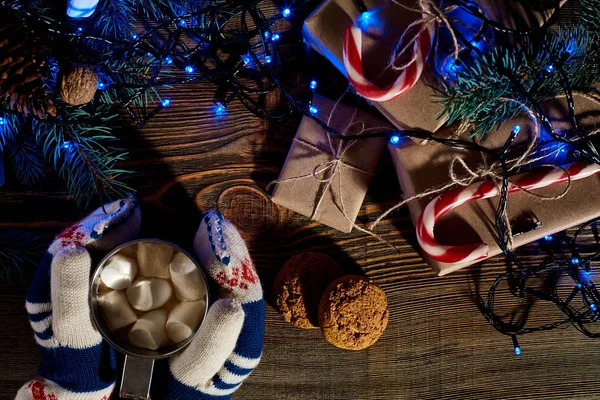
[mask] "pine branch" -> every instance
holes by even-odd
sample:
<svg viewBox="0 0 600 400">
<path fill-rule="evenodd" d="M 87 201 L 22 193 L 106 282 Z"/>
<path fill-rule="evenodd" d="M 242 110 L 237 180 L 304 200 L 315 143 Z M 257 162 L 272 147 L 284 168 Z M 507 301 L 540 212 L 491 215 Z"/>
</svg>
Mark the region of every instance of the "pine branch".
<svg viewBox="0 0 600 400">
<path fill-rule="evenodd" d="M 474 126 L 474 135 L 484 135 L 511 118 L 517 115 L 520 109 L 515 103 L 507 103 L 501 98 L 513 98 L 530 105 L 528 98 L 538 103 L 549 101 L 564 91 L 564 79 L 556 70 L 560 67 L 573 87 L 589 87 L 594 83 L 600 81 L 600 73 L 597 68 L 600 55 L 596 42 L 597 36 L 579 24 L 568 27 L 560 27 L 556 30 L 547 31 L 546 36 L 538 43 L 527 43 L 519 48 L 497 46 L 487 55 L 473 57 L 470 66 L 457 65 L 446 80 L 441 78 L 444 109 L 443 113 L 448 116 L 448 124 L 468 119 Z M 520 90 L 514 84 L 515 80 L 519 82 Z"/>
<path fill-rule="evenodd" d="M 18 281 L 24 282 L 27 276 L 32 274 L 42 257 L 47 246 L 47 241 L 43 238 L 28 232 L 16 230 L 5 230 L 0 232 L 0 281 L 5 282 L 14 283 Z"/>
<path fill-rule="evenodd" d="M 43 150 L 45 158 L 52 164 L 62 178 L 66 181 L 68 190 L 74 197 L 78 205 L 84 204 L 87 206 L 94 195 L 99 195 L 102 199 L 125 196 L 133 190 L 118 179 L 131 172 L 117 168 L 117 163 L 125 159 L 127 153 L 120 149 L 109 147 L 116 139 L 109 124 L 116 116 L 108 113 L 107 108 L 96 110 L 98 113 L 94 116 L 82 108 L 74 108 L 69 110 L 63 118 L 55 121 L 34 121 L 33 130 L 38 144 Z"/>
<path fill-rule="evenodd" d="M 0 151 L 6 150 L 11 144 L 15 142 L 21 128 L 22 118 L 18 115 L 14 113 L 10 112 L 0 112 L 0 147 Z M 7 107 L 2 107 L 0 110 L 4 109 L 4 110 L 8 109 L 8 105 Z"/>
<path fill-rule="evenodd" d="M 95 14 L 97 16 L 94 25 L 95 30 L 101 32 L 103 36 L 115 38 L 130 38 L 133 33 L 133 22 L 137 8 L 135 0 L 102 0 L 99 4 Z"/>
<path fill-rule="evenodd" d="M 45 175 L 43 168 L 42 156 L 39 150 L 36 146 L 35 140 L 30 132 L 22 132 L 16 138 L 15 142 L 9 147 L 9 152 L 11 159 L 14 172 L 17 177 L 22 184 L 30 186 L 35 184 L 41 182 Z"/>
</svg>

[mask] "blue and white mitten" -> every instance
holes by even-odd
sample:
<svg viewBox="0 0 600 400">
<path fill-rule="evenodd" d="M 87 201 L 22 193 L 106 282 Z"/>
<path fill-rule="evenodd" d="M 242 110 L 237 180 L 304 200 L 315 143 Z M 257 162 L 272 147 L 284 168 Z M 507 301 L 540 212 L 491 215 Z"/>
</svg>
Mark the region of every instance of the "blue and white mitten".
<svg viewBox="0 0 600 400">
<path fill-rule="evenodd" d="M 258 364 L 261 359 L 264 330 L 264 304 L 261 284 L 245 244 L 235 227 L 219 213 L 215 211 L 209 211 L 203 218 L 194 240 L 194 248 L 199 261 L 207 273 L 220 287 L 220 299 L 212 305 L 198 334 L 189 346 L 180 354 L 173 357 L 169 364 L 171 375 L 167 390 L 167 399 L 190 400 L 213 399 L 229 399 Z"/>
<path fill-rule="evenodd" d="M 26 308 L 43 360 L 39 368 L 39 378 L 26 383 L 17 393 L 16 400 L 105 400 L 110 399 L 115 381 L 115 360 L 113 350 L 106 344 L 91 322 L 88 300 L 92 261 L 87 249 L 107 251 L 138 235 L 141 221 L 140 209 L 133 198 L 113 202 L 95 211 L 88 217 L 62 232 L 50 246 L 39 267 L 27 295 Z"/>
</svg>

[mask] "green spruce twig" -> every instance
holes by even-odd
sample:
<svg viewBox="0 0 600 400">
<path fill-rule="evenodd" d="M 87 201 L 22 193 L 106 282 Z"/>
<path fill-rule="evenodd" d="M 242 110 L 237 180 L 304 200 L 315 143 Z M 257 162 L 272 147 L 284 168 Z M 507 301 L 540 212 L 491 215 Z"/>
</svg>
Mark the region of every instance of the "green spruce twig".
<svg viewBox="0 0 600 400">
<path fill-rule="evenodd" d="M 31 275 L 40 261 L 47 246 L 47 241 L 43 238 L 32 233 L 19 230 L 4 230 L 0 232 L 0 282 L 16 283 L 17 282 L 25 282 L 27 277 Z"/>
</svg>

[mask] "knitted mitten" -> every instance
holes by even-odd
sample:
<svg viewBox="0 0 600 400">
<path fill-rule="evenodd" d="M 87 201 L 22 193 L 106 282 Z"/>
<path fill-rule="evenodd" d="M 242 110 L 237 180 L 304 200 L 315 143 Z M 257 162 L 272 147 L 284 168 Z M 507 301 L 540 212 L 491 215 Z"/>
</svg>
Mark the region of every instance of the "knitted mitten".
<svg viewBox="0 0 600 400">
<path fill-rule="evenodd" d="M 135 200 L 126 199 L 111 203 L 97 210 L 83 220 L 61 233 L 50 246 L 39 267 L 27 295 L 26 308 L 43 360 L 39 368 L 39 378 L 25 384 L 17 393 L 16 400 L 105 400 L 110 398 L 115 380 L 115 361 L 113 352 L 92 325 L 88 303 L 90 275 L 92 262 L 87 249 L 107 251 L 124 242 L 133 238 L 138 234 L 141 220 L 140 211 Z"/>
<path fill-rule="evenodd" d="M 169 363 L 171 375 L 166 399 L 190 400 L 209 399 L 229 399 L 232 393 L 236 391 L 261 360 L 264 329 L 264 308 L 261 284 L 245 244 L 234 226 L 219 213 L 215 211 L 209 211 L 203 218 L 195 238 L 194 246 L 197 257 L 209 276 L 219 285 L 221 291 L 220 300 L 216 301 L 210 309 L 198 334 L 189 346 L 179 355 L 174 356 Z"/>
</svg>

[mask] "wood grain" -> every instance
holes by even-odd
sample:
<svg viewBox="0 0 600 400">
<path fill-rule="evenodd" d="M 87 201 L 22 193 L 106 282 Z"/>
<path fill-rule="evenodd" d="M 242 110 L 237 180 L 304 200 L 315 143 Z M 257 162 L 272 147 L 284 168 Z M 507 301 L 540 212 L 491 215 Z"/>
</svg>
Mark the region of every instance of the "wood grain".
<svg viewBox="0 0 600 400">
<path fill-rule="evenodd" d="M 228 107 L 226 115 L 216 117 L 212 111 L 214 88 L 203 83 L 170 91 L 172 105 L 142 130 L 127 128 L 121 134 L 123 144 L 132 154 L 124 166 L 137 172 L 129 181 L 140 199 L 144 218 L 142 236 L 169 239 L 189 248 L 201 215 L 206 209 L 217 208 L 236 224 L 248 242 L 265 289 L 269 288 L 276 272 L 287 258 L 302 251 L 323 251 L 335 258 L 349 273 L 362 272 L 378 282 L 389 295 L 390 323 L 379 343 L 361 352 L 342 351 L 328 344 L 318 330 L 300 330 L 284 322 L 267 303 L 266 331 L 263 361 L 234 397 L 235 399 L 287 400 L 420 399 L 599 399 L 600 345 L 571 328 L 522 337 L 522 356 L 514 356 L 510 339 L 498 334 L 478 312 L 477 298 L 506 266 L 500 257 L 443 278 L 436 277 L 418 254 L 414 230 L 404 209 L 383 222 L 378 231 L 401 250 L 397 253 L 372 238 L 359 233 L 343 234 L 273 204 L 263 188 L 279 174 L 299 120 L 294 117 L 282 125 L 257 119 L 235 102 Z M 15 227 L 29 229 L 50 236 L 86 214 L 78 209 L 55 177 L 34 189 L 19 187 L 10 176 L 0 198 L 0 229 Z M 20 385 L 35 376 L 39 358 L 24 308 L 26 286 L 0 286 L 0 399 L 11 399 Z M 400 190 L 388 155 L 384 156 L 359 216 L 359 223 L 366 223 L 399 198 Z M 332 76 L 323 83 L 326 90 L 344 87 L 343 78 L 324 62 L 317 59 L 322 76 Z M 551 308 L 535 304 L 531 314 L 532 323 L 558 316 Z M 529 259 L 533 262 L 540 259 L 532 245 Z M 502 300 L 499 306 L 512 307 L 512 303 Z"/>
</svg>

